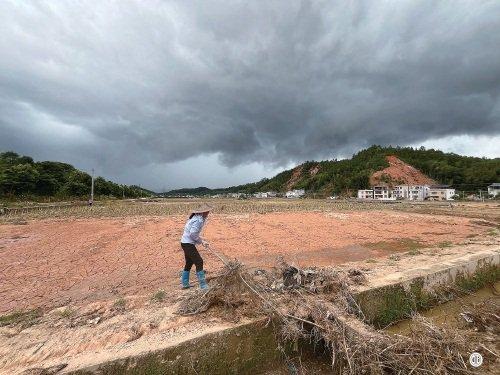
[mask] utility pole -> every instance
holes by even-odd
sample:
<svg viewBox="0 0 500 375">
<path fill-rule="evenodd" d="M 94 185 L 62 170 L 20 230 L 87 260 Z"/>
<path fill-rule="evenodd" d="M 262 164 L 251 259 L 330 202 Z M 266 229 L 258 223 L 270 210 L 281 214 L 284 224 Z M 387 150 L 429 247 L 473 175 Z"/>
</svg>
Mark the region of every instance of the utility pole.
<svg viewBox="0 0 500 375">
<path fill-rule="evenodd" d="M 94 169 L 92 169 L 91 186 L 91 194 L 90 203 L 92 206 L 94 199 Z"/>
</svg>

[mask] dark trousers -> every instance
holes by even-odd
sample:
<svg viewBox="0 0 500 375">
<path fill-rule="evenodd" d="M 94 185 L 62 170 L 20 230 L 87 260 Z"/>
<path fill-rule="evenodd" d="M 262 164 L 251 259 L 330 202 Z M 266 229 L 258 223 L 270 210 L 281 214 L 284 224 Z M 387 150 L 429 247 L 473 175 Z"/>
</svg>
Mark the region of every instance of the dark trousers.
<svg viewBox="0 0 500 375">
<path fill-rule="evenodd" d="M 203 260 L 201 256 L 195 246 L 195 245 L 188 243 L 181 243 L 181 246 L 184 252 L 185 258 L 185 264 L 184 271 L 190 271 L 193 264 L 196 266 L 196 272 L 203 271 Z"/>
</svg>

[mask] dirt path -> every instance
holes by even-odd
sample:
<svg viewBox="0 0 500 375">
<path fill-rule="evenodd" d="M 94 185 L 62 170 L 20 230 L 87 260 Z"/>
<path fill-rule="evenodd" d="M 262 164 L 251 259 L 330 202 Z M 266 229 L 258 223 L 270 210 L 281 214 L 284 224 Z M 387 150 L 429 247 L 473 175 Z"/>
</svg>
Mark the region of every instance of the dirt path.
<svg viewBox="0 0 500 375">
<path fill-rule="evenodd" d="M 25 225 L 0 225 L 0 314 L 20 309 L 39 307 L 53 307 L 71 304 L 81 304 L 99 300 L 117 299 L 119 295 L 148 294 L 162 288 L 169 290 L 177 288 L 179 271 L 184 263 L 178 242 L 186 217 L 171 216 L 167 217 L 133 217 L 106 219 L 34 220 Z M 467 218 L 427 215 L 389 211 L 345 211 L 341 212 L 298 212 L 232 215 L 212 215 L 204 235 L 217 249 L 250 265 L 273 266 L 278 255 L 301 266 L 314 265 L 329 265 L 382 256 L 395 252 L 408 250 L 420 245 L 446 247 L 453 243 L 460 243 L 474 236 L 487 233 L 488 229 Z M 209 273 L 220 267 L 219 262 L 207 253 L 204 262 Z"/>
</svg>

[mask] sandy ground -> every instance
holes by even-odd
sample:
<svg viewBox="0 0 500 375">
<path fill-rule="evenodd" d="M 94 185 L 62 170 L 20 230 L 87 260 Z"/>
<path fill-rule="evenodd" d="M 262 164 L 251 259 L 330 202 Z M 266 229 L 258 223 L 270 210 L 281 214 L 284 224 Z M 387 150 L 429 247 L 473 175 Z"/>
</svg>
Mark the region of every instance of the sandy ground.
<svg viewBox="0 0 500 375">
<path fill-rule="evenodd" d="M 29 220 L 27 225 L 0 224 L 0 314 L 34 307 L 52 308 L 65 305 L 81 305 L 100 300 L 112 300 L 124 295 L 144 295 L 162 288 L 168 290 L 178 290 L 178 276 L 183 264 L 183 255 L 180 249 L 179 240 L 185 220 L 182 216 L 158 217 L 137 217 L 98 219 Z M 383 256 L 396 252 L 405 251 L 420 245 L 436 247 L 436 251 L 451 244 L 461 243 L 479 235 L 485 235 L 490 228 L 471 218 L 419 214 L 386 210 L 380 211 L 307 212 L 294 212 L 230 215 L 216 214 L 211 217 L 204 234 L 217 250 L 253 266 L 271 266 L 275 264 L 277 256 L 281 255 L 288 261 L 303 267 L 310 265 L 324 266 Z M 220 262 L 210 254 L 204 252 L 205 264 L 209 274 L 220 268 Z"/>
</svg>

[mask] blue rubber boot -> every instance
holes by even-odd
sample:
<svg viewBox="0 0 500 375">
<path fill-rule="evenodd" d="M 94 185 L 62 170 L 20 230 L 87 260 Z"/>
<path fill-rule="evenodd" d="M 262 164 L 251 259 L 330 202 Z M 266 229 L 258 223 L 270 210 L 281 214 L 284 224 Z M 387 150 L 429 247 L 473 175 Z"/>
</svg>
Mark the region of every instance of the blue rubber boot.
<svg viewBox="0 0 500 375">
<path fill-rule="evenodd" d="M 190 272 L 188 271 L 183 271 L 182 274 L 181 280 L 182 284 L 182 288 L 185 289 L 189 288 L 190 286 L 189 282 L 189 278 Z"/>
<path fill-rule="evenodd" d="M 201 289 L 208 289 L 208 285 L 205 278 L 205 271 L 198 271 L 200 272 L 196 272 L 196 273 L 199 283 Z"/>
</svg>

